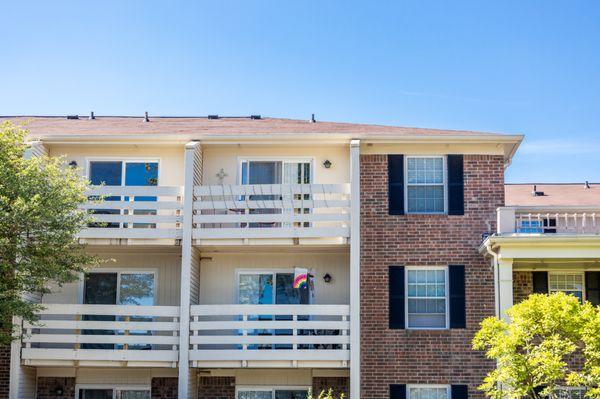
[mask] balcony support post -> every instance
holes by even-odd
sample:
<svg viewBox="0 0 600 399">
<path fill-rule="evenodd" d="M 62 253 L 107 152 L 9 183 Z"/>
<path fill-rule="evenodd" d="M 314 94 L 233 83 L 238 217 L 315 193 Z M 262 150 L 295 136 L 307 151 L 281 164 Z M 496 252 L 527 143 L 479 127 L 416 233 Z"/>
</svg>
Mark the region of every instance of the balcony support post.
<svg viewBox="0 0 600 399">
<path fill-rule="evenodd" d="M 361 384 L 360 369 L 361 364 L 360 347 L 360 140 L 352 140 L 350 144 L 350 194 L 351 206 L 350 210 L 351 214 L 350 245 L 350 397 L 353 399 L 360 399 L 360 388 Z"/>
<path fill-rule="evenodd" d="M 191 290 L 192 244 L 194 185 L 195 169 L 194 167 L 196 152 L 200 145 L 200 142 L 191 142 L 185 145 L 184 170 L 184 190 L 183 211 L 182 240 L 181 244 L 182 250 L 180 306 L 179 359 L 178 397 L 186 399 L 193 393 L 189 391 L 190 381 L 189 346 Z"/>
<path fill-rule="evenodd" d="M 500 318 L 507 322 L 509 321 L 506 312 L 513 304 L 513 259 L 504 259 L 500 257 L 497 264 L 498 270 L 497 274 L 498 278 L 498 297 Z"/>
</svg>

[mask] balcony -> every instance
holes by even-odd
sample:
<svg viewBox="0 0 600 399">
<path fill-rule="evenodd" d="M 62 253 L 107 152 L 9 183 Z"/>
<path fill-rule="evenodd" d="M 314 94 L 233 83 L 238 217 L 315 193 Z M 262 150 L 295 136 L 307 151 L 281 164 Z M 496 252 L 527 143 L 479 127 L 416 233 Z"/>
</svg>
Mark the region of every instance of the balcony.
<svg viewBox="0 0 600 399">
<path fill-rule="evenodd" d="M 279 184 L 275 185 L 196 186 L 194 190 L 195 199 L 193 207 L 195 212 L 193 236 L 196 245 L 295 244 L 311 244 L 315 245 L 346 244 L 350 235 L 350 189 L 349 184 Z"/>
<path fill-rule="evenodd" d="M 571 235 L 600 235 L 600 208 L 558 207 L 546 208 L 532 207 L 503 207 L 498 209 L 498 233 L 501 235 L 542 235 L 546 236 Z"/>
<path fill-rule="evenodd" d="M 22 364 L 32 366 L 85 366 L 114 367 L 176 367 L 178 362 L 179 332 L 179 306 L 82 305 L 72 304 L 45 304 L 45 309 L 40 312 L 40 320 L 35 323 L 24 323 L 23 328 L 24 333 L 22 353 Z"/>
<path fill-rule="evenodd" d="M 349 357 L 349 305 L 196 305 L 191 307 L 191 344 L 190 359 L 194 367 L 329 367 L 348 367 Z"/>
<path fill-rule="evenodd" d="M 121 240 L 128 240 L 127 243 L 149 243 L 149 240 L 160 240 L 164 243 L 172 244 L 182 237 L 182 187 L 152 186 L 95 186 L 87 191 L 89 202 L 80 207 L 89 211 L 95 222 L 79 233 L 79 238 L 89 243 L 114 243 Z"/>
</svg>

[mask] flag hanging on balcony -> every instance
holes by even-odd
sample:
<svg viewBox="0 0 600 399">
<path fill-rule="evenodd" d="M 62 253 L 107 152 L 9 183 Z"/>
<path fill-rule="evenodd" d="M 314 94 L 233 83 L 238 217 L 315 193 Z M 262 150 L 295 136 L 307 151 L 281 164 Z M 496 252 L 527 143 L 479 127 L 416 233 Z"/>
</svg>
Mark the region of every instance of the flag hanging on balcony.
<svg viewBox="0 0 600 399">
<path fill-rule="evenodd" d="M 293 288 L 295 288 L 300 289 L 298 288 L 306 289 L 308 286 L 308 269 L 306 268 L 302 268 L 296 267 L 294 271 L 294 277 Z"/>
</svg>

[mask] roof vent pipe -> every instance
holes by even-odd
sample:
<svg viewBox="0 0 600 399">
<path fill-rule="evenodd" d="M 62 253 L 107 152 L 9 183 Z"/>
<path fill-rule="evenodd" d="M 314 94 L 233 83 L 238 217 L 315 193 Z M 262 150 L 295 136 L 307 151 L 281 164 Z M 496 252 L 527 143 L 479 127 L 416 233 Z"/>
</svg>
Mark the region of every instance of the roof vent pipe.
<svg viewBox="0 0 600 399">
<path fill-rule="evenodd" d="M 585 187 L 586 189 L 590 189 L 590 185 L 588 181 L 585 181 Z"/>
<path fill-rule="evenodd" d="M 311 114 L 311 123 L 316 123 L 315 114 L 313 114 L 315 113 Z"/>
<path fill-rule="evenodd" d="M 95 120 L 95 116 L 93 111 L 90 112 L 89 120 Z"/>
<path fill-rule="evenodd" d="M 150 121 L 149 118 L 148 113 L 146 110 L 144 120 L 145 122 L 149 122 Z"/>
</svg>

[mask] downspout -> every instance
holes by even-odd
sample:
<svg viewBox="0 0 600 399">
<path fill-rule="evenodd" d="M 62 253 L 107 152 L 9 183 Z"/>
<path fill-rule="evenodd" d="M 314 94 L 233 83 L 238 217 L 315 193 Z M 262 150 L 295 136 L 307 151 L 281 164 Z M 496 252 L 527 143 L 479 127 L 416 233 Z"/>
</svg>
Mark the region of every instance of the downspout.
<svg viewBox="0 0 600 399">
<path fill-rule="evenodd" d="M 485 247 L 486 253 L 492 256 L 493 261 L 494 279 L 495 303 L 495 307 L 496 317 L 501 317 L 500 312 L 500 302 L 499 279 L 499 269 L 498 254 L 492 250 L 491 242 L 488 241 Z"/>
</svg>

